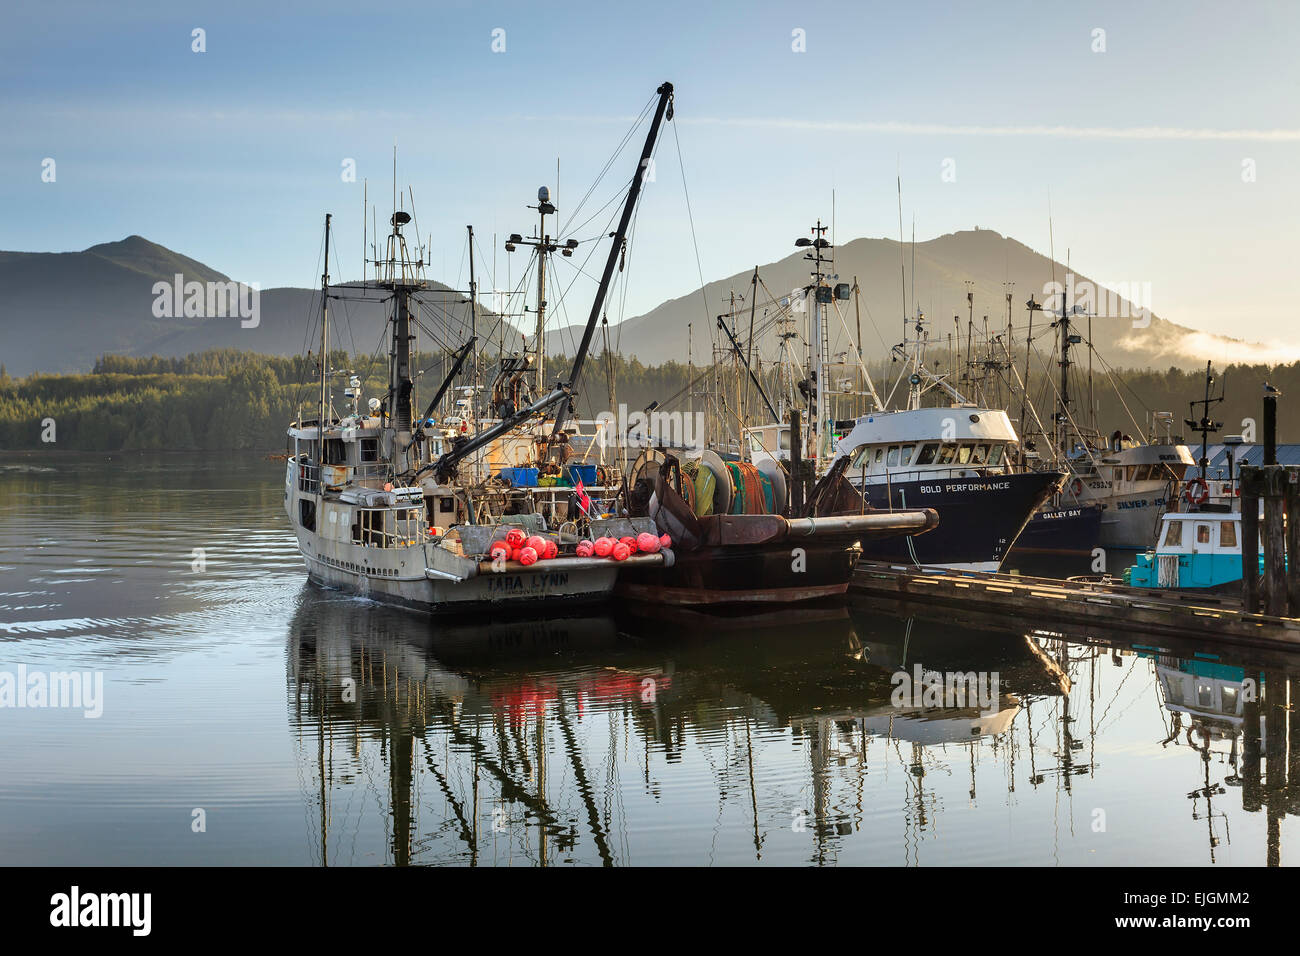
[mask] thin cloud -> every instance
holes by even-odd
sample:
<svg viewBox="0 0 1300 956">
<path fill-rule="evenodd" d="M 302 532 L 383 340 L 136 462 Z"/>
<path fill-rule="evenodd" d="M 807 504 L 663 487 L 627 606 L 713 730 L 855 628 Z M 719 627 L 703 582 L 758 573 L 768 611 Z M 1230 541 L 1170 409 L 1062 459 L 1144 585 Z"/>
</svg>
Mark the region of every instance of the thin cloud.
<svg viewBox="0 0 1300 956">
<path fill-rule="evenodd" d="M 1288 142 L 1300 141 L 1300 129 L 1223 129 L 1164 126 L 1123 127 L 1048 125 L 957 125 L 937 123 L 825 121 L 782 118 L 752 118 L 683 117 L 681 121 L 692 124 L 784 130 L 877 133 L 916 135 L 1142 140 L 1206 140 Z"/>
<path fill-rule="evenodd" d="M 760 129 L 764 130 L 907 135 L 1024 138 L 1051 138 L 1093 140 L 1300 142 L 1300 129 L 1219 129 L 1204 127 L 1148 126 L 1127 127 L 1051 125 L 982 125 L 904 122 L 893 121 L 865 122 L 801 119 L 782 117 L 692 117 L 679 115 L 676 121 L 688 125 Z M 636 119 L 632 116 L 520 115 L 515 118 L 523 121 L 628 124 Z"/>
</svg>

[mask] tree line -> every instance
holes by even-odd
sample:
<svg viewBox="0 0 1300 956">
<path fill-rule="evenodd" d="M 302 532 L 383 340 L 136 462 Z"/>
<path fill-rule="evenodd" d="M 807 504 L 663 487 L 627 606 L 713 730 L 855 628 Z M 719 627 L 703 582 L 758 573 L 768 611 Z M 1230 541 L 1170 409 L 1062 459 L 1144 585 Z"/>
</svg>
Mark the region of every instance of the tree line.
<svg viewBox="0 0 1300 956">
<path fill-rule="evenodd" d="M 302 416 L 315 417 L 320 371 L 316 356 L 277 357 L 232 350 L 213 350 L 176 358 L 109 355 L 99 359 L 89 374 L 9 376 L 0 365 L 0 447 L 11 449 L 53 448 L 96 452 L 146 450 L 274 452 L 283 448 L 286 424 Z M 638 411 L 656 402 L 665 410 L 701 409 L 721 403 L 734 410 L 747 377 L 735 366 L 719 367 L 716 373 L 679 363 L 645 365 L 634 357 L 595 355 L 587 360 L 577 412 L 584 419 L 621 404 Z M 1204 371 L 1166 370 L 1126 370 L 1115 373 L 1119 388 L 1099 383 L 1094 391 L 1098 429 L 1142 433 L 1153 410 L 1175 414 L 1174 434 L 1191 441 L 1196 438 L 1182 421 L 1191 416 L 1188 403 L 1204 394 Z M 1210 414 L 1226 425 L 1219 435 L 1241 433 L 1248 418 L 1260 423 L 1263 384 L 1267 381 L 1283 392 L 1279 415 L 1279 440 L 1300 442 L 1300 420 L 1292 396 L 1300 396 L 1300 363 L 1281 366 L 1235 366 L 1216 370 L 1219 382 L 1226 382 L 1226 400 Z M 340 351 L 329 356 L 336 412 L 343 407 L 342 390 L 353 373 L 361 380 L 364 396 L 384 396 L 388 375 L 387 355 L 356 356 Z M 417 375 L 417 413 L 424 411 L 420 396 L 431 397 L 450 365 L 446 354 L 422 354 L 412 358 Z M 560 354 L 548 358 L 548 383 L 567 375 L 569 360 Z M 756 422 L 767 416 L 755 392 L 748 401 Z M 852 414 L 856 401 L 840 400 L 836 407 Z M 496 359 L 490 353 L 480 360 L 485 368 Z M 877 389 L 886 382 L 883 366 L 877 381 Z M 770 370 L 761 376 L 772 391 Z M 1014 400 L 1009 409 L 1014 418 L 1020 411 Z M 1038 412 L 1049 417 L 1051 407 Z"/>
</svg>

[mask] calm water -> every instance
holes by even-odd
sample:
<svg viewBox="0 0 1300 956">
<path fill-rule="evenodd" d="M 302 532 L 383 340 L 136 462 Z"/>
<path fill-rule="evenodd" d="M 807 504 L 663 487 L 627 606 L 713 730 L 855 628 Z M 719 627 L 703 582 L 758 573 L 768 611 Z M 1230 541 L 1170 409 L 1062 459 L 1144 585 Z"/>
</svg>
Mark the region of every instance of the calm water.
<svg viewBox="0 0 1300 956">
<path fill-rule="evenodd" d="M 584 865 L 629 864 L 1119 864 L 1258 865 L 1300 858 L 1300 833 L 1286 812 L 1300 797 L 1300 736 L 1283 707 L 1300 661 L 1073 642 L 1005 620 L 954 622 L 952 614 L 905 617 L 868 604 L 749 618 L 660 617 L 630 610 L 536 621 L 477 620 L 439 623 L 309 586 L 281 510 L 281 465 L 252 459 L 201 467 L 179 458 L 31 458 L 0 466 L 0 674 L 88 671 L 103 675 L 102 715 L 90 720 L 77 708 L 0 707 L 0 860 L 12 864 Z M 998 675 L 998 695 L 987 707 L 894 707 L 892 674 L 922 669 Z M 1248 676 L 1266 687 L 1264 704 L 1237 708 L 1223 699 Z"/>
</svg>

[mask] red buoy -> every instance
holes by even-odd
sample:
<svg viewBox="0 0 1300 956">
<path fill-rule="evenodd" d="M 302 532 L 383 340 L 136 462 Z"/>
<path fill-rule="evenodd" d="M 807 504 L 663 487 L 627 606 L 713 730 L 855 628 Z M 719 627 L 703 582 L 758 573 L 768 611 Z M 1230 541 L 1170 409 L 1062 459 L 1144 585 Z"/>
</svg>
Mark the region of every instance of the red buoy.
<svg viewBox="0 0 1300 956">
<path fill-rule="evenodd" d="M 631 555 L 632 551 L 621 539 L 612 549 L 611 555 L 615 561 L 625 561 Z"/>
<path fill-rule="evenodd" d="M 594 543 L 589 540 L 582 540 L 577 544 L 575 553 L 579 557 L 590 557 L 594 552 Z"/>
<path fill-rule="evenodd" d="M 670 535 L 664 532 L 660 537 L 661 548 L 670 548 L 672 543 Z"/>
<path fill-rule="evenodd" d="M 606 557 L 610 555 L 616 543 L 613 538 L 602 537 L 595 540 L 593 549 L 596 556 L 601 557 Z"/>
<path fill-rule="evenodd" d="M 520 550 L 518 561 L 525 566 L 534 564 L 538 559 L 538 553 L 532 546 L 526 546 Z"/>
<path fill-rule="evenodd" d="M 545 551 L 546 539 L 539 535 L 529 536 L 526 542 L 526 546 L 532 548 L 536 554 L 540 556 Z"/>
<path fill-rule="evenodd" d="M 523 545 L 526 537 L 523 531 L 519 529 L 510 529 L 507 533 L 505 539 L 512 549 L 517 549 Z"/>
<path fill-rule="evenodd" d="M 661 547 L 661 542 L 659 538 L 651 533 L 646 532 L 638 535 L 636 539 L 637 549 L 642 552 L 653 554 L 659 551 Z"/>
<path fill-rule="evenodd" d="M 542 558 L 548 560 L 555 558 L 558 554 L 558 546 L 555 541 L 548 539 L 545 542 L 545 548 L 541 555 Z"/>
<path fill-rule="evenodd" d="M 512 550 L 509 545 L 504 542 L 496 542 L 491 546 L 489 554 L 494 559 L 500 556 L 507 560 L 510 558 Z"/>
</svg>

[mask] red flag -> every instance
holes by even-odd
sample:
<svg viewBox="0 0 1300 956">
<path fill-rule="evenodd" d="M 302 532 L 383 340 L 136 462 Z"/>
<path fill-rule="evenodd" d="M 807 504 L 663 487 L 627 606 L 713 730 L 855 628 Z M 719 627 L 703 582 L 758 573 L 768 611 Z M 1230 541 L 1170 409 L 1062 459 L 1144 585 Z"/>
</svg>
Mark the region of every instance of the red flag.
<svg viewBox="0 0 1300 956">
<path fill-rule="evenodd" d="M 580 478 L 578 478 L 575 490 L 579 505 L 586 514 L 590 514 L 591 501 L 585 490 L 584 484 Z"/>
</svg>

